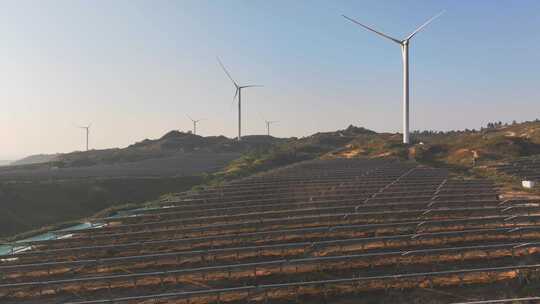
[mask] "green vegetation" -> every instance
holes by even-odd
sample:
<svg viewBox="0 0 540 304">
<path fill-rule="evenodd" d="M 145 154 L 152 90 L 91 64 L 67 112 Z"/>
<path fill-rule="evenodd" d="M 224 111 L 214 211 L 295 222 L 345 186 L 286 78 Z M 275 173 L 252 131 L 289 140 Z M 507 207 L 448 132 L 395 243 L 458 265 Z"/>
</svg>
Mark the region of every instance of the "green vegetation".
<svg viewBox="0 0 540 304">
<path fill-rule="evenodd" d="M 349 126 L 347 129 L 334 132 L 318 133 L 311 136 L 298 139 L 294 138 L 277 143 L 270 147 L 263 149 L 255 149 L 248 152 L 238 159 L 233 161 L 223 169 L 215 173 L 205 175 L 205 184 L 194 187 L 193 190 L 199 190 L 208 185 L 216 185 L 231 180 L 244 177 L 289 165 L 303 161 L 317 158 L 342 147 L 358 136 L 367 135 L 375 136 L 377 133 L 364 128 Z"/>
<path fill-rule="evenodd" d="M 407 146 L 401 145 L 401 135 L 378 133 L 380 134 L 363 134 L 358 136 L 343 148 L 330 153 L 327 157 L 367 157 L 371 158 L 386 157 L 395 158 L 403 160 L 409 159 L 430 166 L 447 168 L 456 175 L 464 177 L 471 177 L 490 178 L 510 191 L 521 190 L 518 177 L 507 175 L 495 169 L 496 165 L 507 163 L 525 157 L 531 157 L 540 154 L 540 121 L 509 124 L 490 123 L 487 128 L 476 130 L 441 132 L 426 131 L 413 133 L 413 144 Z"/>
</svg>

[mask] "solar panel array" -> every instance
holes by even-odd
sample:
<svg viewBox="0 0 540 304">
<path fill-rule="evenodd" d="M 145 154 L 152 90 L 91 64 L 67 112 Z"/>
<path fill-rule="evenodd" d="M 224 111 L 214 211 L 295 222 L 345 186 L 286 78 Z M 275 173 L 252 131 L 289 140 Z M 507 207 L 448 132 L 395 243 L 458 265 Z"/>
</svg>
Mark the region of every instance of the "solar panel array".
<svg viewBox="0 0 540 304">
<path fill-rule="evenodd" d="M 136 210 L 129 214 L 96 220 L 98 227 L 59 233 L 59 239 L 27 243 L 33 249 L 4 256 L 0 265 L 0 303 L 285 303 L 307 299 L 327 301 L 378 290 L 402 290 L 417 287 L 427 288 L 472 285 L 513 281 L 536 273 L 540 263 L 536 257 L 540 249 L 540 205 L 526 201 L 512 200 L 500 201 L 496 186 L 487 181 L 450 179 L 446 170 L 383 160 L 339 160 L 312 161 L 194 193 L 184 193 L 168 201 L 166 207 Z"/>
<path fill-rule="evenodd" d="M 504 164 L 496 166 L 496 169 L 504 173 L 511 175 L 517 176 L 523 180 L 527 180 L 540 181 L 540 157 L 536 156 L 537 157 L 526 157 Z"/>
</svg>

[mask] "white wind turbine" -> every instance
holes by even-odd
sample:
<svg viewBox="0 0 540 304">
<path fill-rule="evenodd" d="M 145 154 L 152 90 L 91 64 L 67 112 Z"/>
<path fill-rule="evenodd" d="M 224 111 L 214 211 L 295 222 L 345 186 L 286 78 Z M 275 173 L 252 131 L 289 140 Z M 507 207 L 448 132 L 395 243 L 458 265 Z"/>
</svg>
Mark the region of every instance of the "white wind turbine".
<svg viewBox="0 0 540 304">
<path fill-rule="evenodd" d="M 408 144 L 410 143 L 409 125 L 409 43 L 412 38 L 421 30 L 434 20 L 444 13 L 443 11 L 428 20 L 409 35 L 405 38 L 401 40 L 394 38 L 390 36 L 365 25 L 349 17 L 342 15 L 346 19 L 364 28 L 396 43 L 401 46 L 403 65 L 403 143 Z"/>
<path fill-rule="evenodd" d="M 89 129 L 90 131 L 91 124 L 90 124 L 86 126 L 79 126 L 80 129 L 85 129 L 86 133 L 86 151 L 90 150 L 89 149 Z"/>
<path fill-rule="evenodd" d="M 271 124 L 277 123 L 280 121 L 270 121 L 265 119 L 265 122 L 267 131 L 267 135 L 270 136 L 270 128 Z"/>
<path fill-rule="evenodd" d="M 233 96 L 233 101 L 235 100 L 238 95 L 238 139 L 240 142 L 241 138 L 241 97 L 242 89 L 246 88 L 255 87 L 264 87 L 261 85 L 239 85 L 232 77 L 223 64 L 219 58 L 218 56 L 217 59 L 220 65 L 228 77 L 233 83 L 235 87 L 236 88 L 234 98 Z"/>
<path fill-rule="evenodd" d="M 200 119 L 196 120 L 192 118 L 188 115 L 187 116 L 193 123 L 193 134 L 196 135 L 197 133 L 196 134 L 197 127 L 197 123 L 198 123 L 203 120 L 206 120 L 203 118 L 204 119 Z"/>
</svg>

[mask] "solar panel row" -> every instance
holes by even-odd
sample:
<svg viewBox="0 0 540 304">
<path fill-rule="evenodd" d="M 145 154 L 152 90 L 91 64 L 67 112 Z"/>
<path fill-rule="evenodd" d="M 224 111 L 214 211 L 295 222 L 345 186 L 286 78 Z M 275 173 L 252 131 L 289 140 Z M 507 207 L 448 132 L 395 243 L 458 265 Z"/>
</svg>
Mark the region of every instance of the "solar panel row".
<svg viewBox="0 0 540 304">
<path fill-rule="evenodd" d="M 523 180 L 527 180 L 540 181 L 540 157 L 525 157 L 509 162 L 510 163 L 494 166 L 499 171 L 511 175 L 517 176 Z"/>
</svg>

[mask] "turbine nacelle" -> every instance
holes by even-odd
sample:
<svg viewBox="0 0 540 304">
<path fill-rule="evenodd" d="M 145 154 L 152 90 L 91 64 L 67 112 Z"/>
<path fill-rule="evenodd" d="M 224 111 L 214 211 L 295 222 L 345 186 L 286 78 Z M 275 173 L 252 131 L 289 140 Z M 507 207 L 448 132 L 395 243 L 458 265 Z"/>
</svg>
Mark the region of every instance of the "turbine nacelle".
<svg viewBox="0 0 540 304">
<path fill-rule="evenodd" d="M 205 118 L 200 119 L 196 120 L 191 117 L 192 116 L 186 115 L 193 123 L 197 123 L 203 120 L 205 120 Z"/>
<path fill-rule="evenodd" d="M 264 87 L 261 85 L 249 85 L 239 86 L 235 84 L 236 87 L 235 94 L 233 97 L 233 102 L 240 93 L 241 90 L 246 88 L 257 87 Z M 240 103 L 240 98 L 239 101 Z"/>
</svg>

